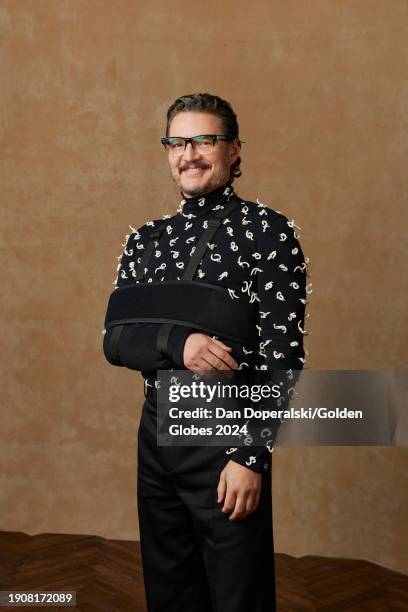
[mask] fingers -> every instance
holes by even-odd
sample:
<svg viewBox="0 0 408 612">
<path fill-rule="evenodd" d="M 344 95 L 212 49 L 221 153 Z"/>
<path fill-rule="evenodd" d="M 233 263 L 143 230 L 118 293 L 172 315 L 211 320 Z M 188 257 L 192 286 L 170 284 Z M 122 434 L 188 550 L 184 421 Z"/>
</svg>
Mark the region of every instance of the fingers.
<svg viewBox="0 0 408 612">
<path fill-rule="evenodd" d="M 246 493 L 240 494 L 234 491 L 232 487 L 228 487 L 228 483 L 224 477 L 222 483 L 219 487 L 223 494 L 222 498 L 226 497 L 222 509 L 222 513 L 231 513 L 228 520 L 232 521 L 241 520 L 256 509 L 255 500 L 255 495 Z"/>
<path fill-rule="evenodd" d="M 246 501 L 245 513 L 245 517 L 255 511 L 258 506 L 259 502 L 260 495 L 258 494 L 249 494 Z"/>
<path fill-rule="evenodd" d="M 199 364 L 198 368 L 200 368 L 207 370 L 230 370 L 235 369 L 239 366 L 234 359 L 227 353 L 218 347 L 214 348 L 215 345 L 208 344 L 200 356 L 196 360 Z"/>
<path fill-rule="evenodd" d="M 217 358 L 217 362 L 220 367 L 216 369 L 237 369 L 238 365 L 234 358 L 227 352 L 222 348 L 217 345 L 213 339 L 208 347 L 209 352 Z"/>
<path fill-rule="evenodd" d="M 238 365 L 229 353 L 233 349 L 215 338 L 209 338 L 206 334 L 196 333 L 192 333 L 187 337 L 183 353 L 183 358 L 185 366 L 192 371 L 198 372 L 201 370 L 229 370 L 238 368 Z"/>
<path fill-rule="evenodd" d="M 260 499 L 261 493 L 261 488 L 259 488 L 255 495 L 255 506 L 254 510 L 258 507 Z"/>
<path fill-rule="evenodd" d="M 247 516 L 246 507 L 246 501 L 245 496 L 238 496 L 237 498 L 236 496 L 236 501 L 234 509 L 232 513 L 230 514 L 229 519 L 231 521 L 241 520 Z"/>
<path fill-rule="evenodd" d="M 218 492 L 222 494 L 224 501 L 222 512 L 230 514 L 229 519 L 231 521 L 242 520 L 257 509 L 260 499 L 262 484 L 261 475 L 253 472 L 247 468 L 237 464 L 230 460 L 221 472 Z"/>
<path fill-rule="evenodd" d="M 217 489 L 217 502 L 220 503 L 224 500 L 227 487 L 225 477 L 222 471 L 221 473 Z"/>
<path fill-rule="evenodd" d="M 232 349 L 232 347 L 230 347 L 224 344 L 224 343 L 217 339 L 213 337 L 212 336 L 212 341 L 217 344 L 225 350 L 231 351 Z"/>
<path fill-rule="evenodd" d="M 196 366 L 189 368 L 198 373 L 201 371 L 215 370 L 216 368 L 213 367 L 211 363 L 210 363 L 202 357 L 196 360 Z"/>
<path fill-rule="evenodd" d="M 230 521 L 242 520 L 252 513 L 257 509 L 259 503 L 260 495 L 259 493 L 257 494 L 250 493 L 246 495 L 245 494 L 236 496 L 236 500 L 235 505 L 232 512 L 229 517 Z"/>
<path fill-rule="evenodd" d="M 209 363 L 214 369 L 219 370 L 228 370 L 235 369 L 236 362 L 228 354 L 224 352 L 222 355 L 226 357 L 220 357 L 216 355 L 210 350 L 210 346 L 209 345 L 203 357 L 203 359 Z M 229 359 L 229 363 L 227 363 L 227 358 Z"/>
<path fill-rule="evenodd" d="M 235 508 L 236 501 L 237 497 L 235 493 L 233 491 L 231 487 L 228 487 L 228 483 L 227 482 L 226 490 L 226 494 L 224 504 L 222 508 L 222 512 L 224 513 L 228 513 L 232 512 Z"/>
</svg>

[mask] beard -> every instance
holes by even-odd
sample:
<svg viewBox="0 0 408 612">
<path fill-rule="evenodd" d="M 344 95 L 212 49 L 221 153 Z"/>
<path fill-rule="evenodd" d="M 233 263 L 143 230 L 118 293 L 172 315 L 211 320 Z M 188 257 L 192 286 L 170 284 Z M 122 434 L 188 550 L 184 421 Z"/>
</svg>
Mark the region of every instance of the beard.
<svg viewBox="0 0 408 612">
<path fill-rule="evenodd" d="M 191 186 L 183 186 L 181 178 L 181 174 L 177 176 L 177 179 L 173 176 L 174 181 L 182 192 L 184 196 L 191 198 L 202 196 L 214 190 L 224 184 L 227 183 L 230 177 L 230 169 L 225 169 L 224 171 L 220 169 L 220 171 L 216 174 L 208 177 L 205 183 L 204 183 L 195 187 Z M 208 166 L 195 166 L 198 167 L 208 168 Z"/>
</svg>

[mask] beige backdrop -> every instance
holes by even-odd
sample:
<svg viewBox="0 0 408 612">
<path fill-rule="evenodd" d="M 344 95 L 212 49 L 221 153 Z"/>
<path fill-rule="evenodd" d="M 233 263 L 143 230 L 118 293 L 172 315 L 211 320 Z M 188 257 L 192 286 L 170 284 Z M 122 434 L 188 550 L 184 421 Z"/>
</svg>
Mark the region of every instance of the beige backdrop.
<svg viewBox="0 0 408 612">
<path fill-rule="evenodd" d="M 171 181 L 159 139 L 163 133 L 166 109 L 178 95 L 207 90 L 230 100 L 240 119 L 243 176 L 236 184 L 240 197 L 259 200 L 295 219 L 301 230 L 302 248 L 310 258 L 313 289 L 309 308 L 308 367 L 316 369 L 358 369 L 405 368 L 407 360 L 407 338 L 404 318 L 407 290 L 405 269 L 408 125 L 408 5 L 405 0 L 358 1 L 214 1 L 176 6 L 171 2 L 71 0 L 0 0 L 2 253 L 3 257 L 2 306 L 3 329 L 0 470 L 0 529 L 28 532 L 89 533 L 124 539 L 138 538 L 136 499 L 136 435 L 142 399 L 141 374 L 109 365 L 103 358 L 101 333 L 107 300 L 126 233 L 149 219 L 176 211 L 180 196 Z M 273 489 L 276 550 L 297 556 L 318 555 L 363 558 L 407 573 L 407 448 L 278 448 L 274 454 Z"/>
</svg>

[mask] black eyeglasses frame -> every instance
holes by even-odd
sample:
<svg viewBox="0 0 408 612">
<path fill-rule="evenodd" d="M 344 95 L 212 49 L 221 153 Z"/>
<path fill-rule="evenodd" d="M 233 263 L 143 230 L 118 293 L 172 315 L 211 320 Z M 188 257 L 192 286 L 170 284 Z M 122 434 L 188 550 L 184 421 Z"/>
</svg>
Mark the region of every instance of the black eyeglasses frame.
<svg viewBox="0 0 408 612">
<path fill-rule="evenodd" d="M 190 138 L 184 137 L 175 136 L 171 137 L 162 137 L 161 142 L 166 150 L 166 144 L 170 144 L 170 140 L 175 138 L 183 140 L 185 145 L 184 152 L 189 142 L 195 150 L 195 144 L 194 138 L 200 138 L 205 137 L 213 139 L 213 146 L 215 141 L 219 140 L 228 141 L 234 140 L 225 135 L 203 134 L 202 135 L 198 135 Z M 238 139 L 239 146 L 241 146 L 241 142 L 244 142 Z"/>
</svg>

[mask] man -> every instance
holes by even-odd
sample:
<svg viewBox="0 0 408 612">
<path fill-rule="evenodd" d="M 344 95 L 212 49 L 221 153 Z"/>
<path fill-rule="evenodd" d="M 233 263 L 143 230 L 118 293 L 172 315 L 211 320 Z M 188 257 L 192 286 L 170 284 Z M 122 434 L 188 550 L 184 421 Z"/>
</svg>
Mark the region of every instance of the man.
<svg viewBox="0 0 408 612">
<path fill-rule="evenodd" d="M 235 194 L 232 183 L 240 174 L 240 144 L 237 118 L 229 103 L 211 94 L 194 94 L 178 98 L 168 110 L 166 136 L 162 141 L 166 149 L 172 177 L 181 193 L 182 199 L 175 215 L 150 221 L 128 236 L 115 281 L 115 291 L 133 284 L 160 283 L 182 281 L 190 262 L 201 248 L 200 239 L 212 224 L 208 221 L 221 211 L 224 215 L 212 239 L 206 245 L 193 276 L 204 287 L 215 284 L 227 290 L 232 303 L 256 306 L 258 318 L 253 327 L 254 344 L 203 331 L 201 325 L 147 320 L 107 328 L 104 337 L 104 353 L 110 363 L 143 372 L 146 390 L 138 436 L 138 498 L 141 545 L 148 612 L 270 612 L 276 610 L 271 495 L 271 444 L 262 446 L 216 447 L 165 447 L 156 445 L 156 374 L 158 369 L 176 369 L 229 371 L 234 369 L 273 370 L 300 370 L 304 363 L 303 328 L 305 304 L 305 261 L 292 223 L 285 216 L 257 202 L 243 201 Z M 171 304 L 164 299 L 161 305 L 163 318 L 170 314 Z M 228 326 L 228 317 L 219 312 L 220 325 Z"/>
</svg>

